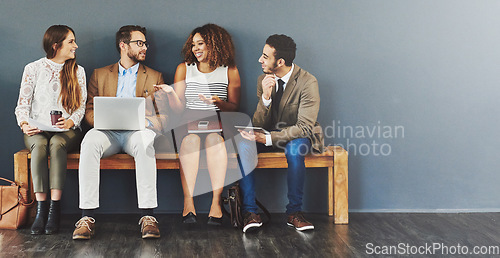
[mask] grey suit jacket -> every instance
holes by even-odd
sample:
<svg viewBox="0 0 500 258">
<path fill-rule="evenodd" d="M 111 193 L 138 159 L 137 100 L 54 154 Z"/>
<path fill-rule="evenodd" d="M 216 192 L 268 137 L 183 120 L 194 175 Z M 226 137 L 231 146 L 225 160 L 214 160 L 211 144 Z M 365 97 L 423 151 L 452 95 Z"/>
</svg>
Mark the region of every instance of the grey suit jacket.
<svg viewBox="0 0 500 258">
<path fill-rule="evenodd" d="M 262 101 L 262 81 L 266 74 L 261 75 L 258 79 L 257 90 L 257 94 L 259 101 L 252 121 L 254 126 L 258 126 L 270 130 L 279 130 L 271 132 L 272 143 L 274 147 L 283 148 L 291 140 L 299 138 L 306 138 L 310 139 L 314 153 L 319 153 L 323 152 L 324 144 L 323 134 L 320 124 L 316 121 L 318 115 L 320 104 L 320 98 L 317 80 L 313 75 L 296 65 L 287 84 L 280 103 L 276 103 L 272 102 L 269 107 L 265 107 Z M 272 111 L 279 104 L 279 112 L 277 117 L 273 118 Z M 274 85 L 271 98 L 273 99 L 276 92 Z"/>
<path fill-rule="evenodd" d="M 150 68 L 144 65 L 140 64 L 138 70 L 136 86 L 136 97 L 146 97 L 146 118 L 153 123 L 153 131 L 161 132 L 163 128 L 166 128 L 168 113 L 168 99 L 154 98 L 154 89 L 153 85 L 159 84 L 163 84 L 164 81 L 161 73 Z M 88 85 L 86 110 L 85 119 L 92 127 L 94 124 L 93 96 L 106 96 L 115 97 L 117 93 L 118 75 L 118 63 L 114 63 L 114 64 L 100 68 L 94 70 Z M 156 104 L 156 107 L 152 104 Z"/>
</svg>

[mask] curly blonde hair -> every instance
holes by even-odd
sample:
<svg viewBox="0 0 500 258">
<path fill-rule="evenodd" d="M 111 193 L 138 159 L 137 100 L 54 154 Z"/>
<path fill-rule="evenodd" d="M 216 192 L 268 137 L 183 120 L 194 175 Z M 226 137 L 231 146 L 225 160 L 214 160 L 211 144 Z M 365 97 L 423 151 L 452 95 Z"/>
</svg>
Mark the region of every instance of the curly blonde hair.
<svg viewBox="0 0 500 258">
<path fill-rule="evenodd" d="M 211 23 L 195 28 L 191 33 L 185 43 L 182 50 L 182 54 L 186 63 L 191 64 L 198 62 L 195 56 L 192 52 L 192 48 L 193 38 L 196 33 L 199 33 L 203 39 L 209 50 L 208 52 L 207 59 L 210 67 L 214 69 L 220 66 L 235 67 L 235 51 L 232 39 L 228 32 L 223 28 L 215 24 L 209 24 Z"/>
</svg>

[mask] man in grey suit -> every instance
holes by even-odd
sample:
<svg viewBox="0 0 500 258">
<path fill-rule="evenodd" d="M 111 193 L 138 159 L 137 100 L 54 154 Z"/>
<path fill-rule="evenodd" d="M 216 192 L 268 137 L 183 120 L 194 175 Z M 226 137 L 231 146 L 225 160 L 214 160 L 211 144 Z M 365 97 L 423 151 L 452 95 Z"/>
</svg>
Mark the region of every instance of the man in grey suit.
<svg viewBox="0 0 500 258">
<path fill-rule="evenodd" d="M 320 104 L 320 98 L 317 80 L 314 76 L 293 63 L 295 57 L 296 45 L 292 38 L 285 35 L 272 35 L 267 39 L 261 57 L 259 58 L 264 74 L 259 77 L 257 87 L 258 104 L 252 120 L 254 126 L 264 128 L 270 131 L 270 135 L 262 132 L 241 130 L 241 135 L 245 140 L 238 142 L 238 150 L 244 174 L 240 184 L 243 195 L 244 232 L 250 229 L 259 227 L 263 224 L 260 217 L 257 213 L 257 207 L 255 201 L 255 186 L 253 174 L 249 172 L 257 165 L 257 153 L 254 148 L 257 142 L 257 152 L 273 150 L 277 148 L 284 150 L 288 164 L 287 178 L 289 203 L 285 209 L 288 216 L 287 224 L 299 231 L 314 229 L 313 224 L 307 221 L 302 214 L 302 200 L 305 175 L 305 155 L 310 152 L 319 153 L 323 152 L 323 137 L 321 128 L 317 120 Z"/>
</svg>

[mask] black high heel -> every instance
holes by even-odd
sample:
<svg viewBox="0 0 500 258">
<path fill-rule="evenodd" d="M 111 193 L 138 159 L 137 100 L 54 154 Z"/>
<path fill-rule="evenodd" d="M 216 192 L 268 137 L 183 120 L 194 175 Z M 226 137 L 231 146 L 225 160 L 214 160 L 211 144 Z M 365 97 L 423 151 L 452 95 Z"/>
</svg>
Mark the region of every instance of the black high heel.
<svg viewBox="0 0 500 258">
<path fill-rule="evenodd" d="M 197 223 L 197 219 L 195 214 L 193 212 L 189 212 L 187 215 L 183 216 L 183 223 L 188 224 L 190 224 Z"/>
<path fill-rule="evenodd" d="M 216 226 L 220 226 L 222 225 L 223 217 L 222 215 L 220 218 L 212 217 L 213 216 L 209 216 L 207 223 L 209 225 Z"/>
</svg>

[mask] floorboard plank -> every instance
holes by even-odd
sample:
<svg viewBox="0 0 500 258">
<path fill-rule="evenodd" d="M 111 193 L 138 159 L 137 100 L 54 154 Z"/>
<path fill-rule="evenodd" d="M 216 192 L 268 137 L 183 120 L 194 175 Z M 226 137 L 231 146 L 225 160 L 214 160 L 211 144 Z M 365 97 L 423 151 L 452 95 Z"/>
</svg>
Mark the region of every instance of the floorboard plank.
<svg viewBox="0 0 500 258">
<path fill-rule="evenodd" d="M 60 234 L 50 235 L 31 236 L 29 227 L 18 230 L 0 230 L 0 257 L 7 257 L 226 257 L 370 257 L 368 244 L 375 246 L 395 246 L 401 243 L 412 246 L 419 246 L 436 243 L 451 246 L 461 245 L 469 247 L 471 252 L 474 246 L 497 246 L 500 241 L 500 213 L 435 214 L 409 213 L 351 213 L 349 225 L 335 225 L 332 218 L 321 214 L 306 214 L 307 219 L 314 223 L 315 231 L 299 232 L 287 226 L 285 214 L 273 214 L 271 222 L 256 231 L 243 234 L 240 229 L 234 229 L 229 225 L 229 221 L 225 219 L 222 227 L 207 226 L 207 214 L 198 214 L 198 223 L 194 225 L 184 225 L 180 214 L 161 214 L 156 216 L 159 222 L 162 238 L 154 240 L 142 240 L 138 223 L 139 215 L 96 215 L 96 235 L 91 241 L 73 241 L 71 237 L 75 222 L 79 219 L 79 215 L 63 215 Z"/>
</svg>

